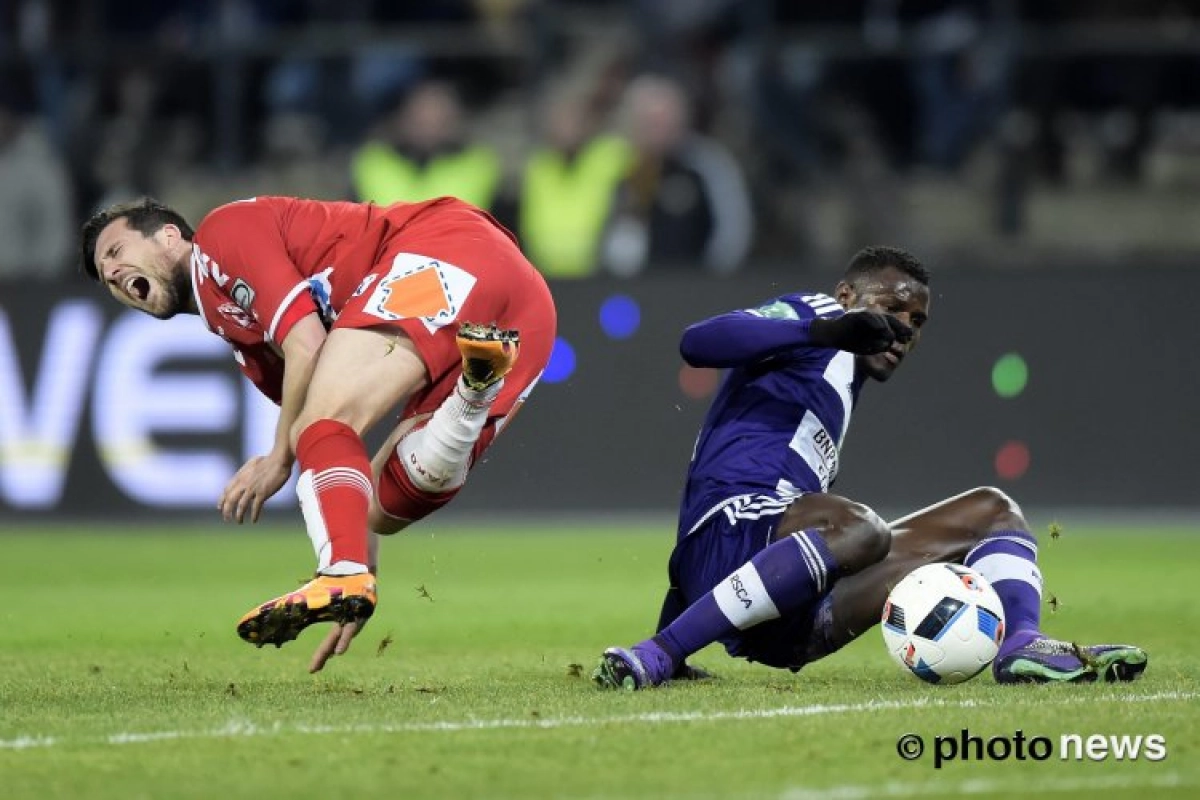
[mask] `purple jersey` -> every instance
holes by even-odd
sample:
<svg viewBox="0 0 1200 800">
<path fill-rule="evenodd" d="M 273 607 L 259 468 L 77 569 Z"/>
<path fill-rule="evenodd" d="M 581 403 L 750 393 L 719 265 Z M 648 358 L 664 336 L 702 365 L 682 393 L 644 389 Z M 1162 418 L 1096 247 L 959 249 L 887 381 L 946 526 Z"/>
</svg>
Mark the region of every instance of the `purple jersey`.
<svg viewBox="0 0 1200 800">
<path fill-rule="evenodd" d="M 680 347 L 686 362 L 697 367 L 731 367 L 710 409 L 696 442 L 680 512 L 679 534 L 682 538 L 720 510 L 740 517 L 779 514 L 800 494 L 827 491 L 837 474 L 839 453 L 864 376 L 857 373 L 854 354 L 810 345 L 808 335 L 809 322 L 816 317 L 834 318 L 844 313 L 838 301 L 820 292 L 785 295 L 754 309 L 730 312 L 689 326 Z"/>
</svg>

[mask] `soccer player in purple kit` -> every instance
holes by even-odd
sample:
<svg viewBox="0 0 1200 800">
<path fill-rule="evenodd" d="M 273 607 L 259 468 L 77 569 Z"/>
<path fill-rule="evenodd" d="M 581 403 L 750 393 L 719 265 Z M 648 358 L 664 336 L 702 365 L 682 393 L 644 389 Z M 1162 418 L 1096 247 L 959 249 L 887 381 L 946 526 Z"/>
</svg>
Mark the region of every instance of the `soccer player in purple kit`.
<svg viewBox="0 0 1200 800">
<path fill-rule="evenodd" d="M 971 566 L 989 580 L 1004 604 L 1007 631 L 992 670 L 1000 683 L 1133 680 L 1144 671 L 1148 658 L 1142 649 L 1127 645 L 1082 646 L 1048 637 L 1040 629 L 1041 575 L 1037 566 L 1037 543 L 1017 504 L 997 488 L 975 488 L 888 524 L 865 505 L 828 493 L 838 471 L 839 453 L 856 400 L 867 379 L 885 382 L 917 344 L 929 313 L 929 273 L 913 255 L 892 247 L 868 247 L 854 256 L 832 296 L 819 293 L 786 294 L 757 308 L 730 312 L 697 323 L 686 329 L 679 349 L 689 365 L 730 369 L 697 439 L 681 506 L 677 543 L 669 563 L 670 584 L 656 635 L 628 648 L 607 648 L 592 678 L 603 688 L 643 689 L 696 674 L 685 659 L 711 643 L 720 641 L 732 656 L 794 671 L 836 651 L 878 623 L 889 589 L 916 567 L 946 560 Z"/>
</svg>

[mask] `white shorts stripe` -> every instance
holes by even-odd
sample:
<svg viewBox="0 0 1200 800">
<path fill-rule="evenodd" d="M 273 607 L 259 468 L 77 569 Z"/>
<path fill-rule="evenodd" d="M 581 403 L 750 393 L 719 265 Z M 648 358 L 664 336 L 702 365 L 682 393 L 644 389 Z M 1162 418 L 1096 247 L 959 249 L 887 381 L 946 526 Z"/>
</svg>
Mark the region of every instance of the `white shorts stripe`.
<svg viewBox="0 0 1200 800">
<path fill-rule="evenodd" d="M 787 510 L 787 506 L 780 507 L 752 508 L 737 510 L 729 506 L 723 509 L 725 514 L 732 524 L 739 520 L 756 520 L 766 516 L 771 516 L 783 514 Z"/>
<path fill-rule="evenodd" d="M 700 518 L 688 531 L 688 535 L 695 532 L 718 513 L 723 513 L 732 524 L 739 519 L 758 519 L 764 516 L 770 516 L 783 513 L 791 504 L 793 498 L 783 499 L 768 495 L 755 495 L 745 494 L 724 499 L 705 512 Z"/>
</svg>

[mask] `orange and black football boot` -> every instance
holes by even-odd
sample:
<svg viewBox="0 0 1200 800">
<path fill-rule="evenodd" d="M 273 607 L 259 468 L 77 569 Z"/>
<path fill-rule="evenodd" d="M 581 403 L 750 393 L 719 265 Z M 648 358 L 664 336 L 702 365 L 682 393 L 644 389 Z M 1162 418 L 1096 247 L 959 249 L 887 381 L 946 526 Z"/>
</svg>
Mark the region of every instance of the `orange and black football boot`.
<svg viewBox="0 0 1200 800">
<path fill-rule="evenodd" d="M 494 323 L 489 325 L 462 323 L 457 335 L 457 343 L 462 357 L 464 382 L 469 389 L 483 391 L 492 386 L 510 372 L 517 359 L 519 348 L 519 331 L 499 329 Z"/>
<path fill-rule="evenodd" d="M 258 647 L 272 643 L 277 647 L 296 638 L 304 629 L 313 624 L 328 622 L 365 624 L 373 614 L 377 603 L 376 577 L 368 572 L 349 576 L 330 576 L 320 575 L 296 590 L 266 602 L 248 612 L 237 624 L 237 632 L 245 641 Z"/>
</svg>

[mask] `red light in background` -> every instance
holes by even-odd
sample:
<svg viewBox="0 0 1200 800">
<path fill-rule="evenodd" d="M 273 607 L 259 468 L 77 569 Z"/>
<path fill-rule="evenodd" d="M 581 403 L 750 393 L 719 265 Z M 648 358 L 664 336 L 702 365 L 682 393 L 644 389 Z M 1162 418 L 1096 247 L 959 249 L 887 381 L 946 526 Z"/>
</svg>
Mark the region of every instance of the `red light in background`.
<svg viewBox="0 0 1200 800">
<path fill-rule="evenodd" d="M 696 368 L 684 365 L 681 369 L 679 375 L 679 385 L 684 394 L 692 399 L 704 399 L 713 394 L 717 388 L 719 381 L 718 370 L 706 368 Z"/>
<path fill-rule="evenodd" d="M 1008 481 L 1014 481 L 1023 477 L 1030 467 L 1031 457 L 1029 449 L 1025 443 L 1020 441 L 1009 441 L 1000 447 L 995 456 L 995 470 L 999 478 Z"/>
</svg>

